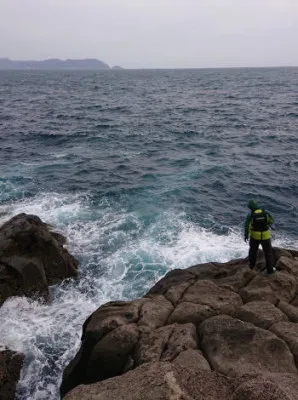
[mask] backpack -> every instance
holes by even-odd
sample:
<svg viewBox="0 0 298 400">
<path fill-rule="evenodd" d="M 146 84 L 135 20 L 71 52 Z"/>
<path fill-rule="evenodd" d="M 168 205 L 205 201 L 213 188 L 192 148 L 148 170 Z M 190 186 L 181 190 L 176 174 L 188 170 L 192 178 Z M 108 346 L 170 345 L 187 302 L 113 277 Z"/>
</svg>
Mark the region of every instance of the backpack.
<svg viewBox="0 0 298 400">
<path fill-rule="evenodd" d="M 263 210 L 260 209 L 253 211 L 251 215 L 252 216 L 251 225 L 252 230 L 255 231 L 263 232 L 268 230 L 269 229 L 269 225 L 267 221 L 267 213 Z"/>
</svg>

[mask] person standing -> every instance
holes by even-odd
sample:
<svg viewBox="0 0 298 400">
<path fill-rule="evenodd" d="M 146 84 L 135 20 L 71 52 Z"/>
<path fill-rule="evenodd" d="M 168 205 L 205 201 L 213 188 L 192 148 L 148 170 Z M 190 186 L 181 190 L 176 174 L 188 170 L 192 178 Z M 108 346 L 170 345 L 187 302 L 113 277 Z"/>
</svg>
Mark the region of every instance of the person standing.
<svg viewBox="0 0 298 400">
<path fill-rule="evenodd" d="M 270 226 L 274 223 L 274 219 L 272 215 L 259 205 L 257 201 L 253 200 L 249 200 L 247 205 L 250 211 L 245 220 L 244 237 L 245 242 L 249 241 L 249 266 L 252 270 L 255 267 L 258 249 L 260 244 L 261 244 L 265 257 L 267 273 L 270 274 L 275 273 L 273 252 L 271 243 L 271 239 Z"/>
</svg>

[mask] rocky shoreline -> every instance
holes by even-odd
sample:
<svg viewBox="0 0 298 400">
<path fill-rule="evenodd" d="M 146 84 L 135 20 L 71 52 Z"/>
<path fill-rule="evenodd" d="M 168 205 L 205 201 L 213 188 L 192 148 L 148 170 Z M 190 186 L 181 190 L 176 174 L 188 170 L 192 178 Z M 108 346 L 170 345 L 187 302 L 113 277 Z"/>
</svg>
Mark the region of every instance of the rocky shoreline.
<svg viewBox="0 0 298 400">
<path fill-rule="evenodd" d="M 184 270 L 172 270 L 152 288 L 143 298 L 128 302 L 111 302 L 100 307 L 84 322 L 81 347 L 76 356 L 64 371 L 61 393 L 66 400 L 102 399 L 109 400 L 170 399 L 193 400 L 219 399 L 224 400 L 298 400 L 298 394 L 298 251 L 274 248 L 277 273 L 270 275 L 264 273 L 265 265 L 261 252 L 256 272 L 250 270 L 246 259 L 233 260 L 224 264 L 212 263 L 197 265 Z"/>
<path fill-rule="evenodd" d="M 101 399 L 108 400 L 266 400 L 298 400 L 298 250 L 273 248 L 277 272 L 269 276 L 264 272 L 265 266 L 262 252 L 259 253 L 256 271 L 250 270 L 246 259 L 233 260 L 226 263 L 208 263 L 170 272 L 153 287 L 144 297 L 128 302 L 120 301 L 107 303 L 97 309 L 83 324 L 81 346 L 75 357 L 64 370 L 60 396 L 67 400 Z M 77 275 L 78 263 L 65 249 L 65 238 L 33 215 L 20 214 L 0 227 L 0 306 L 10 296 L 23 296 L 38 297 L 45 301 L 50 301 L 48 287 L 68 277 Z M 13 399 L 24 356 L 6 349 L 0 353 L 0 399 Z"/>
<path fill-rule="evenodd" d="M 10 296 L 25 296 L 38 299 L 45 302 L 51 303 L 49 287 L 67 278 L 77 276 L 78 270 L 78 262 L 64 247 L 66 240 L 61 234 L 53 231 L 51 227 L 44 223 L 36 215 L 18 214 L 0 227 L 0 307 Z M 15 391 L 25 356 L 7 349 L 0 351 L 0 400 L 13 400 L 15 396 Z"/>
</svg>

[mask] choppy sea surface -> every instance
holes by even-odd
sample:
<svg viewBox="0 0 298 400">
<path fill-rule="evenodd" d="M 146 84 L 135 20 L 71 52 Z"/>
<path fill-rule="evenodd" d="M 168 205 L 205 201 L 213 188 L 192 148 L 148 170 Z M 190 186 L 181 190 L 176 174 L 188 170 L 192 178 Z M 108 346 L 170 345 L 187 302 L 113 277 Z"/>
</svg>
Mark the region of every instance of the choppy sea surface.
<svg viewBox="0 0 298 400">
<path fill-rule="evenodd" d="M 46 305 L 23 298 L 10 298 L 0 309 L 0 345 L 24 352 L 26 359 L 18 389 L 18 399 L 59 400 L 59 387 L 64 368 L 79 348 L 82 324 L 91 313 L 106 301 L 131 299 L 144 295 L 154 283 L 170 270 L 209 261 L 223 262 L 238 257 L 246 256 L 248 248 L 243 239 L 243 223 L 247 212 L 246 203 L 249 198 L 259 199 L 276 218 L 273 245 L 298 248 L 297 232 L 298 156 L 297 152 L 298 118 L 298 68 L 273 68 L 267 69 L 146 70 L 83 72 L 0 71 L 0 224 L 20 212 L 37 214 L 43 221 L 51 224 L 68 238 L 68 249 L 80 262 L 79 279 L 66 281 L 51 288 L 52 304 Z"/>
</svg>

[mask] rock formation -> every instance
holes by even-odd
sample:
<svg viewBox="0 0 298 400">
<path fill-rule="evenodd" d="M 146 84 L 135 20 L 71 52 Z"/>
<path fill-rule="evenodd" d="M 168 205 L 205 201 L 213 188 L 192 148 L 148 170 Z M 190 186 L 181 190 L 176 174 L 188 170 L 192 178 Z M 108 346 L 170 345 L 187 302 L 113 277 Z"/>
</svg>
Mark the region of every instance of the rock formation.
<svg viewBox="0 0 298 400">
<path fill-rule="evenodd" d="M 110 400 L 249 400 L 298 400 L 298 251 L 274 248 L 277 272 L 271 276 L 260 270 L 250 271 L 246 258 L 223 263 L 211 263 L 198 265 L 184 270 L 172 270 L 162 279 L 142 298 L 128 302 L 110 302 L 100 307 L 84 322 L 81 348 L 65 370 L 61 387 L 62 396 L 67 400 L 101 399 Z M 265 268 L 262 254 L 258 260 L 258 268 Z"/>
<path fill-rule="evenodd" d="M 72 277 L 77 275 L 77 271 L 78 263 L 68 252 L 64 247 L 66 240 L 61 234 L 51 231 L 49 226 L 41 221 L 39 217 L 32 215 L 20 214 L 7 221 L 0 229 L 0 307 L 9 296 L 40 296 L 46 300 L 49 300 L 49 285 L 55 284 L 68 277 Z"/>
<path fill-rule="evenodd" d="M 24 359 L 24 355 L 6 349 L 0 352 L 0 400 L 14 400 L 15 396 L 16 386 L 20 376 L 20 372 L 23 364 Z"/>
</svg>

